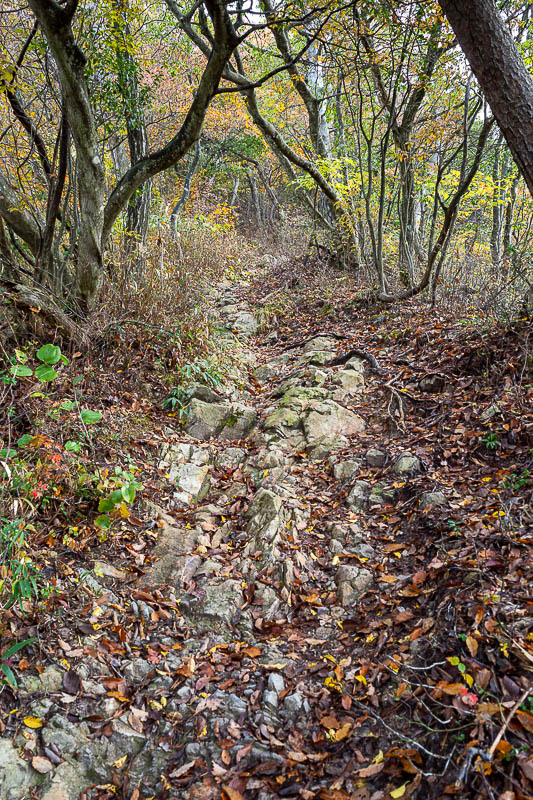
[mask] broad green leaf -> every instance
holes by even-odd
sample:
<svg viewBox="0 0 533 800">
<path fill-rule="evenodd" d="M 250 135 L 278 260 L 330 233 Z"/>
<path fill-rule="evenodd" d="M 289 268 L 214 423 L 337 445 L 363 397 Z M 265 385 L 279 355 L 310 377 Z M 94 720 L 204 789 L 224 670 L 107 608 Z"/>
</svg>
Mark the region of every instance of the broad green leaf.
<svg viewBox="0 0 533 800">
<path fill-rule="evenodd" d="M 25 365 L 17 365 L 10 368 L 10 372 L 13 376 L 18 377 L 28 377 L 33 375 L 33 370 Z"/>
<path fill-rule="evenodd" d="M 54 365 L 58 363 L 61 358 L 61 351 L 59 347 L 51 344 L 46 344 L 39 349 L 36 354 L 37 358 L 41 361 L 45 363 L 50 365 Z"/>
<path fill-rule="evenodd" d="M 98 411 L 94 411 L 89 409 L 83 409 L 81 412 L 81 418 L 84 423 L 88 425 L 98 423 L 102 417 L 102 413 Z"/>
<path fill-rule="evenodd" d="M 98 510 L 103 512 L 112 511 L 118 505 L 122 502 L 122 489 L 116 489 L 107 497 L 103 498 L 99 501 Z"/>
<path fill-rule="evenodd" d="M 98 507 L 99 512 L 106 512 L 111 511 L 115 508 L 115 504 L 110 497 L 105 497 L 107 498 L 102 498 L 99 502 Z"/>
<path fill-rule="evenodd" d="M 54 368 L 45 363 L 44 363 L 36 367 L 35 374 L 38 380 L 42 382 L 50 382 L 59 376 Z"/>
<path fill-rule="evenodd" d="M 121 491 L 124 501 L 128 503 L 132 503 L 134 501 L 136 494 L 135 486 L 132 483 L 127 486 L 123 486 Z"/>
<path fill-rule="evenodd" d="M 59 408 L 62 410 L 70 411 L 74 409 L 77 405 L 77 401 L 73 401 L 65 400 L 60 404 Z"/>
<path fill-rule="evenodd" d="M 105 530 L 109 529 L 111 525 L 111 521 L 109 517 L 105 515 L 99 515 L 95 520 L 95 525 L 100 528 Z"/>
<path fill-rule="evenodd" d="M 29 434 L 23 434 L 17 441 L 17 446 L 20 447 L 24 447 L 28 445 L 33 441 L 34 437 L 33 435 Z"/>
<path fill-rule="evenodd" d="M 70 440 L 68 440 L 65 444 L 64 449 L 68 452 L 73 452 L 78 453 L 81 451 L 82 445 L 81 443 L 76 441 Z"/>
</svg>

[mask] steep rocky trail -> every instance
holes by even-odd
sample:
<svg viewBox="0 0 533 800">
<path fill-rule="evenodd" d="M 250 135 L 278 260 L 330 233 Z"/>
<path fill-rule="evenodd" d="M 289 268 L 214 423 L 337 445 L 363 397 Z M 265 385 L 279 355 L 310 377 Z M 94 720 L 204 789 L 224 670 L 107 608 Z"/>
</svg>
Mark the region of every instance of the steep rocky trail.
<svg viewBox="0 0 533 800">
<path fill-rule="evenodd" d="M 246 385 L 219 391 L 191 383 L 184 400 L 183 425 L 168 429 L 157 455 L 161 483 L 148 512 L 155 523 L 145 542 L 129 549 L 139 554 L 137 573 L 121 571 L 122 564 L 100 563 L 95 576 L 80 575 L 81 590 L 87 594 L 84 614 L 66 615 L 57 631 L 65 659 L 21 680 L 18 704 L 36 724 L 6 730 L 0 742 L 0 799 L 68 800 L 110 797 L 263 800 L 280 797 L 333 800 L 443 795 L 435 776 L 446 772 L 452 758 L 440 750 L 429 724 L 421 722 L 414 741 L 412 710 L 400 696 L 419 686 L 416 669 L 435 670 L 433 632 L 443 611 L 429 589 L 432 608 L 421 608 L 426 580 L 431 584 L 445 564 L 446 535 L 439 535 L 441 557 L 420 553 L 410 531 L 415 513 L 429 532 L 458 498 L 440 486 L 421 456 L 395 439 L 391 449 L 365 382 L 380 386 L 388 379 L 364 352 L 339 360 L 350 348 L 326 320 L 320 333 L 285 345 L 274 335 L 261 334 L 243 293 L 230 284 L 218 288 L 213 311 L 221 322 L 221 335 L 239 338 L 252 372 Z M 432 685 L 447 674 L 432 674 Z M 398 633 L 412 619 L 413 629 Z"/>
</svg>

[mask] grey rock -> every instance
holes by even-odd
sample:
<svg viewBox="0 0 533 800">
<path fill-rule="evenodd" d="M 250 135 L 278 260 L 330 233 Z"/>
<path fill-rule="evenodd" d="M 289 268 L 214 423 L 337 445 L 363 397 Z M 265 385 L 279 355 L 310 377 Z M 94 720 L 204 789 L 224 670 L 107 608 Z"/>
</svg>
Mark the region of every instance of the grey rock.
<svg viewBox="0 0 533 800">
<path fill-rule="evenodd" d="M 42 794 L 42 800 L 79 800 L 82 793 L 92 782 L 89 776 L 80 763 L 64 761 L 54 771 L 51 783 L 48 789 Z"/>
<path fill-rule="evenodd" d="M 215 460 L 215 464 L 218 468 L 235 469 L 244 462 L 246 454 L 242 448 L 234 447 L 229 447 L 218 452 Z"/>
<path fill-rule="evenodd" d="M 280 407 L 287 407 L 302 411 L 313 401 L 318 401 L 325 400 L 328 395 L 327 391 L 319 387 L 310 387 L 299 384 L 293 386 L 285 391 L 280 401 Z"/>
<path fill-rule="evenodd" d="M 368 570 L 363 569 L 359 567 L 345 565 L 338 568 L 335 580 L 337 585 L 337 597 L 340 604 L 344 606 L 353 605 L 361 595 L 372 583 L 373 579 L 372 573 Z"/>
<path fill-rule="evenodd" d="M 386 486 L 378 484 L 373 487 L 368 498 L 369 505 L 380 505 L 393 503 L 395 499 L 395 490 Z"/>
<path fill-rule="evenodd" d="M 153 665 L 139 657 L 125 666 L 123 671 L 125 679 L 130 683 L 139 683 L 154 669 Z"/>
<path fill-rule="evenodd" d="M 19 688 L 22 693 L 33 695 L 41 693 L 45 694 L 58 692 L 62 690 L 63 680 L 65 671 L 54 665 L 48 665 L 40 675 L 21 675 L 19 679 Z"/>
<path fill-rule="evenodd" d="M 337 372 L 333 375 L 331 381 L 333 385 L 341 387 L 346 393 L 355 393 L 363 390 L 365 384 L 362 372 L 352 369 L 345 369 Z"/>
<path fill-rule="evenodd" d="M 335 350 L 337 344 L 336 340 L 325 336 L 319 336 L 310 340 L 304 345 L 303 350 L 304 353 L 311 353 L 316 351 L 331 350 Z"/>
<path fill-rule="evenodd" d="M 177 490 L 174 494 L 174 499 L 182 505 L 191 505 L 201 501 L 208 494 L 210 487 L 209 467 L 206 465 L 199 465 L 191 463 L 177 465 L 173 465 L 168 473 L 169 479 L 175 486 Z"/>
<path fill-rule="evenodd" d="M 185 429 L 188 434 L 196 438 L 206 440 L 216 437 L 228 440 L 236 440 L 244 438 L 252 429 L 256 423 L 257 418 L 254 410 L 240 404 L 218 403 L 207 403 L 194 399 L 187 405 L 187 416 L 185 424 Z"/>
<path fill-rule="evenodd" d="M 220 401 L 220 396 L 211 388 L 199 383 L 190 383 L 183 389 L 182 398 L 182 404 L 185 405 L 193 399 L 197 399 L 209 403 L 215 403 Z"/>
<path fill-rule="evenodd" d="M 387 461 L 387 453 L 381 450 L 374 448 L 372 448 L 367 451 L 366 456 L 366 460 L 369 466 L 377 468 L 383 467 Z"/>
<path fill-rule="evenodd" d="M 145 788 L 155 788 L 160 786 L 161 776 L 164 773 L 166 765 L 172 754 L 167 753 L 159 746 L 154 747 L 146 748 L 132 759 L 128 767 L 128 774 L 132 786 L 138 785 Z"/>
<path fill-rule="evenodd" d="M 419 387 L 422 392 L 431 393 L 440 393 L 445 389 L 446 379 L 444 375 L 435 373 L 424 376 L 419 382 Z"/>
<path fill-rule="evenodd" d="M 111 723 L 113 729 L 112 740 L 115 746 L 121 751 L 128 754 L 128 756 L 135 755 L 142 749 L 146 741 L 146 735 L 135 730 L 125 722 L 120 719 L 114 719 Z"/>
<path fill-rule="evenodd" d="M 421 495 L 420 502 L 420 508 L 423 510 L 428 510 L 434 507 L 442 506 L 447 505 L 447 500 L 445 495 L 442 492 L 438 491 L 436 492 L 426 492 Z"/>
<path fill-rule="evenodd" d="M 284 707 L 289 714 L 296 714 L 302 711 L 304 707 L 304 698 L 299 692 L 295 692 L 291 694 L 286 696 L 283 703 Z"/>
<path fill-rule="evenodd" d="M 334 465 L 333 472 L 335 479 L 341 481 L 346 481 L 356 475 L 360 468 L 360 462 L 352 460 L 347 460 L 345 461 L 341 461 Z"/>
<path fill-rule="evenodd" d="M 327 364 L 336 357 L 336 353 L 334 350 L 318 350 L 304 356 L 304 362 L 310 365 L 323 366 Z"/>
<path fill-rule="evenodd" d="M 254 540 L 254 547 L 259 550 L 262 544 L 267 543 L 272 543 L 276 541 L 281 527 L 283 523 L 282 516 L 282 501 L 280 497 L 270 490 L 261 488 L 256 494 L 246 513 L 249 518 L 249 522 L 247 528 L 247 532 Z"/>
<path fill-rule="evenodd" d="M 186 759 L 191 760 L 200 756 L 201 750 L 201 744 L 194 742 L 190 742 L 192 743 L 187 744 L 185 748 Z"/>
<path fill-rule="evenodd" d="M 49 719 L 48 723 L 42 730 L 42 738 L 45 745 L 54 745 L 61 754 L 68 754 L 70 758 L 76 758 L 78 754 L 90 748 L 90 741 L 88 737 L 88 730 L 84 724 L 78 725 L 74 725 L 65 717 L 57 713 Z"/>
<path fill-rule="evenodd" d="M 348 446 L 349 440 L 344 436 L 337 434 L 323 436 L 318 439 L 313 439 L 308 443 L 307 452 L 310 459 L 317 461 L 323 460 L 329 456 L 334 451 L 343 449 Z"/>
<path fill-rule="evenodd" d="M 288 429 L 297 429 L 300 425 L 301 420 L 298 412 L 291 408 L 280 408 L 268 415 L 263 424 L 264 431 L 287 428 Z"/>
<path fill-rule="evenodd" d="M 30 764 L 21 758 L 18 753 L 12 742 L 6 739 L 0 739 L 0 800 L 21 800 L 27 796 L 31 787 L 39 784 L 43 782 L 44 776 L 38 774 L 31 768 Z"/>
<path fill-rule="evenodd" d="M 325 401 L 320 403 L 311 403 L 303 425 L 305 434 L 308 441 L 319 439 L 326 436 L 342 435 L 347 436 L 361 432 L 365 426 L 362 418 L 355 413 L 343 407 L 332 401 Z"/>
<path fill-rule="evenodd" d="M 216 632 L 226 632 L 231 623 L 232 618 L 237 609 L 243 605 L 244 599 L 240 582 L 229 579 L 220 583 L 205 586 L 205 597 L 202 599 L 187 593 L 181 596 L 179 607 L 181 613 L 196 626 L 201 630 L 212 630 Z"/>
<path fill-rule="evenodd" d="M 256 379 L 260 382 L 266 382 L 276 377 L 279 373 L 279 368 L 274 365 L 270 363 L 266 363 L 256 368 L 254 375 Z"/>
<path fill-rule="evenodd" d="M 280 673 L 272 672 L 269 676 L 267 684 L 269 690 L 276 692 L 279 696 L 285 689 L 285 683 L 283 677 Z"/>
<path fill-rule="evenodd" d="M 347 498 L 347 503 L 350 508 L 354 510 L 362 510 L 368 505 L 368 497 L 371 488 L 369 483 L 365 481 L 356 481 Z"/>
<path fill-rule="evenodd" d="M 241 310 L 234 316 L 230 317 L 229 322 L 231 328 L 238 333 L 244 336 L 250 336 L 256 334 L 258 330 L 258 323 L 254 316 L 247 311 Z"/>
<path fill-rule="evenodd" d="M 421 471 L 421 464 L 419 459 L 411 453 L 403 453 L 398 456 L 393 466 L 393 472 L 398 475 L 405 476 L 413 475 Z"/>
<path fill-rule="evenodd" d="M 278 708 L 278 692 L 270 690 L 264 693 L 264 703 L 267 707 L 274 708 Z"/>
<path fill-rule="evenodd" d="M 347 549 L 351 552 L 358 556 L 362 558 L 370 559 L 376 557 L 376 552 L 374 548 L 370 545 L 366 543 L 362 542 L 356 542 L 349 545 Z"/>
</svg>

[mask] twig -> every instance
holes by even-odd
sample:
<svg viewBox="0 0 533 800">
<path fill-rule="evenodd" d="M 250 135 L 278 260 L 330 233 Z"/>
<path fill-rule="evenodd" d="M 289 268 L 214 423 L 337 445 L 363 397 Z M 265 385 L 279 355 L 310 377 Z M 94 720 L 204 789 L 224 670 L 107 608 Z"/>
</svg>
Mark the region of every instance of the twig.
<svg viewBox="0 0 533 800">
<path fill-rule="evenodd" d="M 491 760 L 498 745 L 505 733 L 512 719 L 521 705 L 528 697 L 533 689 L 529 686 L 522 694 L 511 710 L 495 739 L 488 752 L 489 760 Z"/>
</svg>

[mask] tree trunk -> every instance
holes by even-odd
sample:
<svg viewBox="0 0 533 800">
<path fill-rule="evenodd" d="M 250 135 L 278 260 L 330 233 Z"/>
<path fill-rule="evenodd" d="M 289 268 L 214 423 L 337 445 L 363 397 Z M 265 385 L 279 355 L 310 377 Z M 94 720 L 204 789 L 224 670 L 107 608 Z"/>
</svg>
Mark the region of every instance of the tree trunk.
<svg viewBox="0 0 533 800">
<path fill-rule="evenodd" d="M 440 0 L 440 4 L 450 23 L 493 112 L 499 126 L 531 193 L 533 194 L 533 81 L 522 59 L 510 32 L 506 27 L 493 0 L 471 0 L 467 3 L 462 0 Z"/>
</svg>

